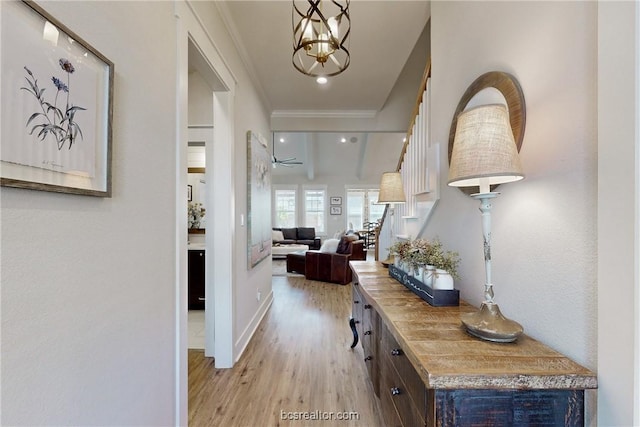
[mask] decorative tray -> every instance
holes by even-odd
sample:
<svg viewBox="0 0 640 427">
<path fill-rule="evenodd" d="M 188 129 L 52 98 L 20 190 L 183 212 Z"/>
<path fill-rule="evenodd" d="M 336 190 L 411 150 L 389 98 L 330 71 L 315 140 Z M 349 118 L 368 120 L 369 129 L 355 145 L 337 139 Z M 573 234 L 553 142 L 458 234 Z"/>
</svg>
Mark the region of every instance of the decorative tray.
<svg viewBox="0 0 640 427">
<path fill-rule="evenodd" d="M 422 282 L 418 280 L 391 264 L 388 267 L 389 271 L 389 275 L 398 281 L 432 306 L 459 306 L 459 290 L 445 290 L 433 289 Z"/>
</svg>

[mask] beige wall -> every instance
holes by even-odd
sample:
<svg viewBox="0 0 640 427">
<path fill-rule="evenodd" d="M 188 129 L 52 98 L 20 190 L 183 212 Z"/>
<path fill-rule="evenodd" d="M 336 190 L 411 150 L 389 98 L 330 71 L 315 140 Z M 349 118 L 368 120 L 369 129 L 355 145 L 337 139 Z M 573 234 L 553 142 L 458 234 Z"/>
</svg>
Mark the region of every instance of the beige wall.
<svg viewBox="0 0 640 427">
<path fill-rule="evenodd" d="M 447 186 L 448 163 L 446 147 L 452 115 L 466 87 L 484 72 L 496 70 L 512 73 L 522 85 L 526 102 L 527 123 L 521 155 L 526 177 L 524 181 L 502 185 L 499 190 L 502 194 L 493 202 L 492 253 L 496 299 L 505 315 L 523 323 L 526 333 L 595 371 L 597 358 L 597 136 L 596 132 L 597 6 L 596 2 L 434 2 L 432 6 L 432 126 L 432 141 L 442 144 L 441 197 L 424 237 L 438 236 L 448 248 L 459 251 L 462 259 L 459 285 L 462 298 L 476 305 L 481 302 L 484 277 L 481 225 L 478 202 Z M 596 411 L 594 393 L 588 393 L 587 416 L 591 422 Z"/>
</svg>

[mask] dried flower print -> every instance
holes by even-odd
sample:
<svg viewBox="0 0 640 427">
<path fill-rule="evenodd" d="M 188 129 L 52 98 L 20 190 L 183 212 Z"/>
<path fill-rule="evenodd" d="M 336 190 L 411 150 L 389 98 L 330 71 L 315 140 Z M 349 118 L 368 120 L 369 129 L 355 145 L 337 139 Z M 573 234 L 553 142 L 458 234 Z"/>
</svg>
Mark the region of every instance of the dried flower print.
<svg viewBox="0 0 640 427">
<path fill-rule="evenodd" d="M 46 88 L 40 88 L 37 79 L 29 68 L 23 67 L 27 74 L 25 78 L 29 86 L 20 88 L 32 94 L 39 102 L 41 111 L 37 111 L 30 116 L 25 125 L 28 129 L 32 122 L 37 123 L 33 125 L 29 131 L 30 136 L 38 130 L 37 136 L 42 142 L 50 135 L 56 139 L 58 151 L 68 142 L 68 148 L 70 149 L 79 136 L 83 138 L 81 129 L 75 118 L 76 113 L 87 109 L 72 104 L 70 100 L 70 75 L 76 71 L 73 65 L 67 58 L 60 58 L 59 65 L 66 74 L 66 80 L 54 76 L 50 79 L 57 90 L 52 104 L 46 101 L 44 95 Z M 58 107 L 58 100 L 61 95 L 64 99 L 65 105 L 64 110 Z"/>
</svg>

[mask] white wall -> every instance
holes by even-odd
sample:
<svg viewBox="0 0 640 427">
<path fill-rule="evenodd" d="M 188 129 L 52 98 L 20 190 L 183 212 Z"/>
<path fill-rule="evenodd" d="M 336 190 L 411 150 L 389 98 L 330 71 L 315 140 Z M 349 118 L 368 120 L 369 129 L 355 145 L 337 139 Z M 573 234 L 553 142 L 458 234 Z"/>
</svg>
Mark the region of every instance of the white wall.
<svg viewBox="0 0 640 427">
<path fill-rule="evenodd" d="M 520 322 L 526 333 L 595 371 L 597 355 L 597 244 L 597 137 L 596 133 L 597 7 L 596 2 L 433 2 L 432 7 L 432 141 L 442 144 L 441 197 L 424 237 L 439 236 L 446 247 L 461 252 L 461 278 L 457 284 L 462 298 L 476 305 L 481 302 L 484 276 L 481 224 L 477 201 L 446 185 L 448 170 L 447 149 L 449 129 L 455 108 L 467 87 L 481 74 L 494 70 L 509 72 L 517 78 L 522 86 L 526 102 L 527 123 L 521 155 L 526 180 L 502 185 L 499 190 L 502 194 L 493 202 L 493 276 L 497 301 L 505 315 Z M 587 422 L 593 421 L 595 412 L 594 391 L 587 394 Z"/>
<path fill-rule="evenodd" d="M 213 124 L 213 100 L 212 93 L 213 89 L 206 82 L 202 76 L 198 71 L 193 71 L 189 73 L 188 90 L 188 122 L 190 126 L 209 126 Z"/>
<path fill-rule="evenodd" d="M 171 2 L 47 2 L 38 3 L 115 63 L 115 81 L 113 127 L 113 198 L 107 199 L 0 187 L 1 220 L 2 382 L 1 425 L 171 425 L 174 419 L 175 372 L 175 237 L 175 87 L 176 75 L 175 22 Z"/>
<path fill-rule="evenodd" d="M 598 10 L 598 208 L 598 421 L 600 426 L 640 425 L 640 295 L 638 266 L 640 227 L 638 207 L 640 187 L 640 109 L 639 104 L 640 64 L 639 49 L 640 13 L 638 2 L 601 2 Z"/>
</svg>

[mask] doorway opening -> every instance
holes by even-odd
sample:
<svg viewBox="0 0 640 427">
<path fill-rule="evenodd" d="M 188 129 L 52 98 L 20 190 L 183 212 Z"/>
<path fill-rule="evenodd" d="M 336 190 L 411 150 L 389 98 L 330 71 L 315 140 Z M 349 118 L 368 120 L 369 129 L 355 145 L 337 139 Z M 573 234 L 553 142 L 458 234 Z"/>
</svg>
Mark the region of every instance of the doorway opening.
<svg viewBox="0 0 640 427">
<path fill-rule="evenodd" d="M 214 357 L 216 368 L 232 368 L 234 361 L 233 330 L 233 284 L 232 257 L 234 246 L 234 200 L 233 173 L 233 156 L 234 150 L 233 119 L 234 79 L 194 11 L 186 2 L 175 2 L 178 44 L 177 50 L 176 177 L 176 308 L 176 355 L 175 374 L 176 378 L 175 425 L 186 425 L 188 421 L 188 284 L 188 163 L 189 117 L 189 73 L 196 71 L 209 88 L 204 96 L 212 103 L 212 112 L 205 124 L 211 127 L 212 136 L 205 144 L 204 206 L 207 218 L 204 228 L 205 277 L 205 356 Z"/>
</svg>

